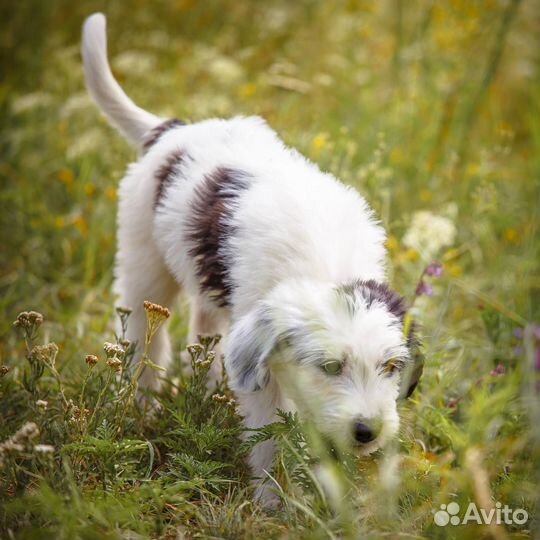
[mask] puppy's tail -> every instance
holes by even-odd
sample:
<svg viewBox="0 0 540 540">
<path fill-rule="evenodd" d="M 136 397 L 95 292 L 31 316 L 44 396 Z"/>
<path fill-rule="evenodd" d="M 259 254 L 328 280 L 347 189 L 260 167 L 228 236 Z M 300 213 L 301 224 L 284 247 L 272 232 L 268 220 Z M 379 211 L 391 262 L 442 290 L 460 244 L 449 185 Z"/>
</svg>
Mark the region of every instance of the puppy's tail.
<svg viewBox="0 0 540 540">
<path fill-rule="evenodd" d="M 112 125 L 132 143 L 140 146 L 143 142 L 144 135 L 164 120 L 138 107 L 124 92 L 114 77 L 110 69 L 107 57 L 106 18 L 102 13 L 95 13 L 86 19 L 83 26 L 82 49 L 82 54 L 87 88 L 91 96 L 107 117 Z"/>
</svg>

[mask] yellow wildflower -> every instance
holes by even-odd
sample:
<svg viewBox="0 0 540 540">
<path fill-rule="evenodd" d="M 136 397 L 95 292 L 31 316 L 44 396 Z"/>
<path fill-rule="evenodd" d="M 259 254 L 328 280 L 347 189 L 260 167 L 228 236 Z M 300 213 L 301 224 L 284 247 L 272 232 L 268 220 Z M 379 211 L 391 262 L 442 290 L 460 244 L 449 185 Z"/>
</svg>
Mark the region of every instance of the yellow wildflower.
<svg viewBox="0 0 540 540">
<path fill-rule="evenodd" d="M 387 238 L 386 243 L 386 247 L 391 251 L 397 251 L 399 244 L 398 239 L 393 235 L 391 235 Z"/>
<path fill-rule="evenodd" d="M 327 145 L 328 141 L 328 134 L 326 133 L 319 133 L 313 138 L 312 143 L 312 148 L 315 153 L 317 153 L 321 150 Z"/>
<path fill-rule="evenodd" d="M 58 172 L 58 178 L 60 182 L 69 187 L 73 185 L 74 181 L 74 174 L 70 169 L 64 168 Z"/>
<path fill-rule="evenodd" d="M 88 226 L 87 222 L 83 216 L 78 216 L 73 220 L 73 224 L 81 234 L 81 235 L 86 236 L 88 232 Z"/>
<path fill-rule="evenodd" d="M 239 97 L 244 98 L 248 98 L 254 96 L 257 92 L 257 85 L 254 83 L 248 83 L 241 85 L 238 89 L 238 93 Z"/>
<path fill-rule="evenodd" d="M 517 244 L 519 240 L 519 235 L 518 231 L 514 228 L 509 228 L 504 231 L 504 238 L 506 242 L 513 244 Z"/>
<path fill-rule="evenodd" d="M 115 201 L 117 197 L 117 192 L 115 188 L 113 187 L 108 187 L 105 191 L 105 197 L 112 201 Z"/>
</svg>

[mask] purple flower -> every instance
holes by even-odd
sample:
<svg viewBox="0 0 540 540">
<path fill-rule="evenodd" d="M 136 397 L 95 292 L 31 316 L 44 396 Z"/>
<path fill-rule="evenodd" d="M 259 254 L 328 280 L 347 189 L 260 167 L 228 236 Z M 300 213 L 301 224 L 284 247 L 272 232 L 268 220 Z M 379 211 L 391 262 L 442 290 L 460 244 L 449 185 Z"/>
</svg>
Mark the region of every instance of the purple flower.
<svg viewBox="0 0 540 540">
<path fill-rule="evenodd" d="M 523 337 L 523 329 L 518 327 L 519 328 L 515 328 L 512 332 L 513 337 L 514 337 L 517 339 L 522 339 Z"/>
<path fill-rule="evenodd" d="M 427 266 L 424 272 L 425 275 L 431 276 L 437 278 L 441 277 L 443 274 L 444 270 L 442 264 L 441 264 L 437 262 L 433 262 Z"/>
<path fill-rule="evenodd" d="M 535 363 L 534 367 L 535 371 L 539 371 L 540 373 L 540 347 L 537 347 L 535 352 L 536 354 L 535 359 Z"/>
<path fill-rule="evenodd" d="M 531 327 L 532 333 L 536 338 L 536 339 L 540 340 L 540 326 L 536 324 L 532 324 Z"/>
<path fill-rule="evenodd" d="M 431 297 L 433 294 L 433 289 L 431 285 L 422 280 L 418 283 L 418 284 L 415 291 L 417 296 L 425 295 Z"/>
<path fill-rule="evenodd" d="M 500 376 L 505 374 L 506 370 L 505 366 L 503 364 L 499 363 L 490 373 L 491 376 Z"/>
</svg>

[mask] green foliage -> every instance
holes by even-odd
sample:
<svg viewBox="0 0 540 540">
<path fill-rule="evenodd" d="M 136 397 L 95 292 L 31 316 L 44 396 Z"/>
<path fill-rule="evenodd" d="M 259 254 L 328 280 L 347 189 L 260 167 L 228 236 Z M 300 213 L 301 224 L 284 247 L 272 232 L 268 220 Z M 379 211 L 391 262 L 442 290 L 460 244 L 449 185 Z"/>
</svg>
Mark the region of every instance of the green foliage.
<svg viewBox="0 0 540 540">
<path fill-rule="evenodd" d="M 540 12 L 534 0 L 480 1 L 272 1 L 85 2 L 27 0 L 2 4 L 0 108 L 3 129 L 0 134 L 0 226 L 2 231 L 0 305 L 5 316 L 0 322 L 0 537 L 29 539 L 204 538 L 369 538 L 529 538 L 539 535 L 538 504 L 540 421 L 537 324 L 540 319 L 539 243 L 540 173 L 540 71 L 537 42 Z M 401 404 L 400 440 L 375 456 L 358 459 L 323 439 L 308 425 L 289 413 L 257 433 L 243 434 L 234 399 L 225 382 L 210 390 L 205 382 L 215 338 L 206 338 L 186 352 L 187 310 L 175 309 L 170 321 L 175 357 L 162 391 L 139 403 L 136 398 L 141 370 L 156 369 L 150 357 L 134 366 L 133 346 L 111 331 L 115 302 L 111 293 L 117 184 L 134 153 L 103 121 L 85 94 L 78 48 L 81 20 L 95 9 L 107 13 L 113 70 L 131 97 L 152 112 L 191 120 L 240 114 L 262 114 L 287 142 L 364 194 L 387 227 L 392 284 L 412 299 L 414 320 L 421 324 L 425 371 L 416 394 Z M 443 504 L 486 500 L 526 509 L 531 517 L 526 525 L 436 527 L 432 514 Z M 279 451 L 271 482 L 282 499 L 281 509 L 267 513 L 251 501 L 246 455 L 251 445 L 271 438 Z M 438 278 L 424 269 L 437 258 L 445 272 Z M 180 351 L 191 362 L 192 377 L 182 373 Z M 130 314 L 119 309 L 125 330 Z"/>
</svg>

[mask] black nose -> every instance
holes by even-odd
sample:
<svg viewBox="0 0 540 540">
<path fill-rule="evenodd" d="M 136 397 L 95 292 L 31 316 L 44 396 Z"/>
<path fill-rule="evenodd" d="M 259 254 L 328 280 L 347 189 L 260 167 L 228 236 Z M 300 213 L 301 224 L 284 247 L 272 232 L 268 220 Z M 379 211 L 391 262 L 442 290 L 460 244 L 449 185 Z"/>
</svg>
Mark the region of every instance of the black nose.
<svg viewBox="0 0 540 540">
<path fill-rule="evenodd" d="M 356 441 L 362 443 L 367 443 L 372 441 L 375 439 L 375 435 L 372 430 L 369 426 L 361 422 L 356 422 L 354 430 L 354 436 Z"/>
</svg>

